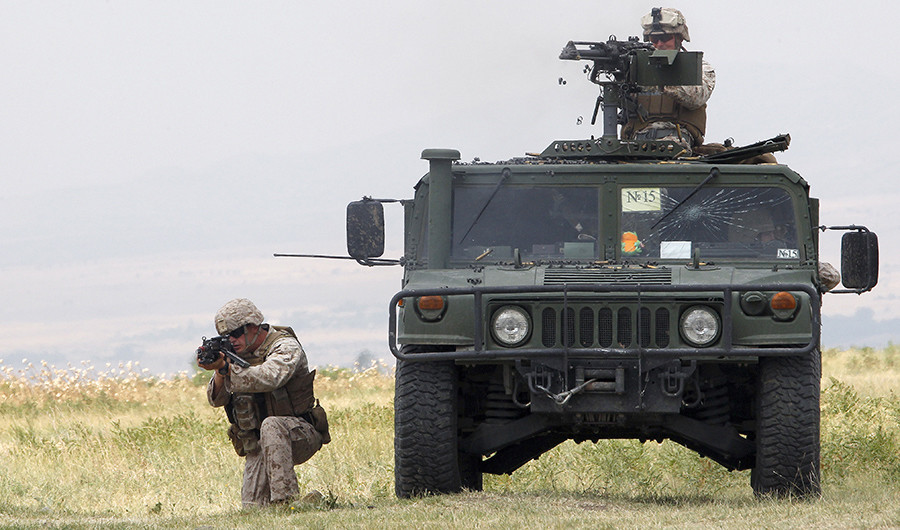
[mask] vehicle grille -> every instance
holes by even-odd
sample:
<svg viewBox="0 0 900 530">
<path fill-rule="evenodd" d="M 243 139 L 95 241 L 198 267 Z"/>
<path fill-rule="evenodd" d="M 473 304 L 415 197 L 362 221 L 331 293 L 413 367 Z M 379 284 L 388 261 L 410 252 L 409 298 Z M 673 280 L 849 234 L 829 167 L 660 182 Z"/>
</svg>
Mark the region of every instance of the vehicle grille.
<svg viewBox="0 0 900 530">
<path fill-rule="evenodd" d="M 669 346 L 670 340 L 671 318 L 669 309 L 664 307 L 642 307 L 636 312 L 629 307 L 591 306 L 559 308 L 545 307 L 541 313 L 541 341 L 543 346 L 549 348 L 562 347 L 564 341 L 566 347 L 601 348 L 628 348 L 636 343 L 645 348 L 664 348 Z"/>
<path fill-rule="evenodd" d="M 672 270 L 667 268 L 653 269 L 620 269 L 616 270 L 606 269 L 545 269 L 544 274 L 543 285 L 579 284 L 604 284 L 671 285 L 672 281 Z"/>
</svg>

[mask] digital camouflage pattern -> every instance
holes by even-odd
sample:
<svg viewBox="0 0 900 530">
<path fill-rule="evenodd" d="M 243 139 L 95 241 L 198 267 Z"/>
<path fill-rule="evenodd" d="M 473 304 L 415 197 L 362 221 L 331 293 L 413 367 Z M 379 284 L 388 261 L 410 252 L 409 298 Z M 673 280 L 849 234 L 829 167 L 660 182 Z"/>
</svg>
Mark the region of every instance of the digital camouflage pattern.
<svg viewBox="0 0 900 530">
<path fill-rule="evenodd" d="M 242 504 L 246 507 L 289 501 L 298 494 L 297 478 L 293 466 L 309 459 L 322 446 L 322 436 L 312 425 L 301 418 L 289 416 L 272 416 L 264 419 L 260 428 L 258 449 L 246 455 L 242 493 Z M 231 365 L 229 374 L 217 390 L 211 379 L 207 391 L 208 402 L 215 407 L 221 407 L 229 403 L 232 393 L 261 393 L 270 392 L 283 386 L 296 374 L 308 372 L 308 363 L 306 355 L 298 340 L 288 334 L 270 329 L 267 338 L 259 348 L 252 353 L 241 355 L 252 365 L 246 368 Z"/>
<path fill-rule="evenodd" d="M 658 21 L 654 21 L 653 11 L 643 16 L 641 22 L 645 42 L 648 40 L 650 35 L 663 33 L 681 35 L 684 41 L 689 42 L 690 40 L 689 33 L 685 18 L 679 10 L 672 8 L 660 8 L 659 17 Z"/>
<path fill-rule="evenodd" d="M 230 300 L 219 310 L 215 316 L 215 324 L 217 332 L 221 335 L 229 333 L 246 324 L 259 325 L 263 323 L 264 319 L 262 314 L 251 300 L 244 298 Z"/>
<path fill-rule="evenodd" d="M 685 17 L 679 10 L 667 7 L 654 9 L 641 18 L 644 41 L 649 41 L 651 35 L 666 34 L 679 35 L 685 43 L 690 41 L 689 32 Z M 662 87 L 662 94 L 672 97 L 683 107 L 690 110 L 699 109 L 708 101 L 715 86 L 715 70 L 704 60 L 702 66 L 702 84 L 694 86 L 668 86 Z M 682 135 L 675 134 L 661 135 L 650 133 L 644 137 L 662 140 L 673 141 L 684 147 L 688 155 L 692 154 L 692 148 L 701 145 L 704 141 L 704 137 L 694 138 L 682 128 Z M 672 121 L 655 121 L 634 132 L 639 133 L 665 129 L 672 130 L 679 130 L 678 124 Z M 659 87 L 643 87 L 643 93 L 649 95 L 660 94 Z"/>
<path fill-rule="evenodd" d="M 242 505 L 246 507 L 259 506 L 289 501 L 300 494 L 294 466 L 303 463 L 313 456 L 322 446 L 321 436 L 312 425 L 301 418 L 285 416 L 273 416 L 263 420 L 260 430 L 260 449 L 246 456 L 241 496 Z"/>
</svg>

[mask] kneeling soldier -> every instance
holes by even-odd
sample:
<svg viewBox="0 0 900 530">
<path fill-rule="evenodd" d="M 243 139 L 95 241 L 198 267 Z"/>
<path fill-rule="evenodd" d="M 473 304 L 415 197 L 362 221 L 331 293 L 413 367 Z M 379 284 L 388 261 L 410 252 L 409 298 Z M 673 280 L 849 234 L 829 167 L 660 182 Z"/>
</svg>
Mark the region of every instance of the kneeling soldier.
<svg viewBox="0 0 900 530">
<path fill-rule="evenodd" d="M 231 424 L 228 433 L 238 455 L 246 457 L 241 496 L 242 504 L 247 507 L 289 502 L 298 496 L 299 490 L 294 466 L 307 461 L 330 439 L 324 411 L 314 398 L 313 387 L 315 371 L 309 372 L 306 355 L 291 327 L 272 326 L 263 322 L 263 315 L 249 299 L 234 299 L 225 304 L 215 316 L 216 331 L 221 335 L 228 337 L 237 355 L 251 365 L 243 368 L 227 361 L 221 352 L 218 360 L 209 364 L 199 364 L 203 369 L 216 370 L 206 389 L 209 402 L 214 407 L 224 406 Z"/>
</svg>

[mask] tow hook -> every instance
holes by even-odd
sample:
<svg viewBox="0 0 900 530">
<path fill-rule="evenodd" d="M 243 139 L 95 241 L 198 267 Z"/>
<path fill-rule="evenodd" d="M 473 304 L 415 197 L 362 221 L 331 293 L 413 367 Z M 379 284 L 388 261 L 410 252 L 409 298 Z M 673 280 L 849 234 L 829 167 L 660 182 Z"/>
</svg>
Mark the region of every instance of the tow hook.
<svg viewBox="0 0 900 530">
<path fill-rule="evenodd" d="M 691 376 L 696 371 L 696 361 L 691 360 L 689 366 L 682 366 L 680 361 L 672 361 L 665 370 L 659 373 L 660 387 L 662 393 L 669 397 L 677 397 L 681 395 L 685 387 L 685 380 Z"/>
<path fill-rule="evenodd" d="M 528 382 L 530 391 L 534 394 L 543 393 L 553 401 L 560 408 L 564 407 L 573 396 L 583 391 L 589 386 L 596 381 L 594 378 L 575 387 L 557 394 L 550 390 L 551 380 L 550 376 L 545 372 L 536 371 L 528 375 Z M 538 384 L 539 380 L 545 384 Z"/>
</svg>

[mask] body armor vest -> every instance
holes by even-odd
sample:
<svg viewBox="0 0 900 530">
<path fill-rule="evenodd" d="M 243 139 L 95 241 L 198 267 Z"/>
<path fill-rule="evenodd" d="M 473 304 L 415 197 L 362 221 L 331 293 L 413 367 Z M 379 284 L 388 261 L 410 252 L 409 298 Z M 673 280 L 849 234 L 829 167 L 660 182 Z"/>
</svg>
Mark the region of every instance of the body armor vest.
<svg viewBox="0 0 900 530">
<path fill-rule="evenodd" d="M 701 145 L 705 136 L 706 120 L 706 103 L 696 109 L 689 109 L 681 105 L 675 98 L 663 93 L 641 94 L 635 97 L 636 106 L 634 110 L 627 112 L 627 121 L 622 130 L 622 139 L 633 139 L 635 134 L 653 122 L 671 122 L 679 125 L 693 136 L 695 145 Z"/>
<path fill-rule="evenodd" d="M 309 411 L 315 404 L 313 385 L 315 371 L 304 370 L 303 372 L 298 372 L 284 385 L 272 391 L 260 394 L 263 398 L 265 411 L 260 411 L 260 422 L 267 416 L 301 416 Z M 262 345 L 255 351 L 253 357 L 247 360 L 253 367 L 263 363 L 272 347 L 277 340 L 286 336 L 298 339 L 291 327 L 271 326 L 269 333 Z"/>
<path fill-rule="evenodd" d="M 315 421 L 315 416 L 310 413 L 317 404 L 314 397 L 313 384 L 316 371 L 303 370 L 298 372 L 284 385 L 272 391 L 263 393 L 235 393 L 225 409 L 231 424 L 228 433 L 239 457 L 258 450 L 259 429 L 264 419 L 270 416 L 289 416 L 302 417 L 318 428 Z M 298 339 L 291 327 L 271 326 L 264 343 L 247 359 L 251 366 L 262 365 L 277 339 L 288 336 Z M 327 433 L 327 420 L 324 420 L 324 429 Z M 321 413 L 324 418 L 324 409 Z"/>
</svg>

